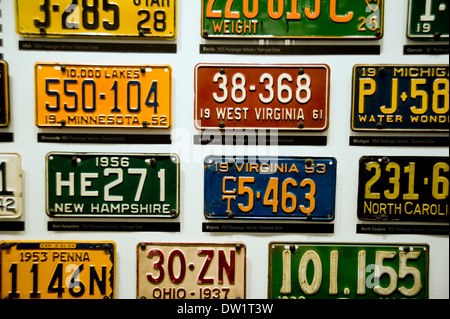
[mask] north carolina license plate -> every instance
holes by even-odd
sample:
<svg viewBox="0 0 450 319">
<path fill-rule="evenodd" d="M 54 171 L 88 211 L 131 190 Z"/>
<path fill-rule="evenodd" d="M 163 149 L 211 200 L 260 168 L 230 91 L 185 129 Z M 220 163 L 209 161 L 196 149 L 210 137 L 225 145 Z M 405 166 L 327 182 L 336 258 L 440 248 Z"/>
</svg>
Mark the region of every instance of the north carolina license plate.
<svg viewBox="0 0 450 319">
<path fill-rule="evenodd" d="M 195 70 L 195 124 L 198 129 L 216 128 L 253 128 L 287 130 L 322 131 L 328 129 L 330 78 L 330 70 L 328 66 L 323 64 L 311 65 L 267 65 L 245 64 L 241 65 L 233 64 L 222 65 L 218 64 L 198 64 Z"/>
<path fill-rule="evenodd" d="M 10 154 L 0 153 L 0 220 L 3 219 L 19 218 L 22 214 L 22 187 L 23 189 L 22 180 L 22 172 L 21 157 L 17 154 Z"/>
<path fill-rule="evenodd" d="M 202 0 L 202 37 L 207 38 L 272 38 L 277 39 L 290 38 L 361 39 L 380 39 L 383 34 L 383 16 L 384 0 L 320 0 L 312 1 L 290 0 L 281 0 L 277 1 L 271 0 L 246 0 L 242 1 L 226 0 Z"/>
<path fill-rule="evenodd" d="M 449 157 L 437 157 L 365 156 L 360 159 L 359 172 L 358 217 L 362 220 L 401 221 L 440 222 L 449 222 L 449 206 L 448 202 L 449 190 Z"/>
<path fill-rule="evenodd" d="M 176 218 L 179 213 L 179 159 L 177 155 L 171 154 L 114 154 L 88 153 L 84 154 L 54 153 L 49 153 L 46 158 L 47 166 L 47 212 L 50 217 L 121 217 L 160 218 Z"/>
<path fill-rule="evenodd" d="M 221 218 L 252 219 L 293 219 L 317 221 L 332 221 L 335 216 L 335 201 L 337 161 L 333 158 L 264 157 L 252 158 L 237 157 L 233 158 L 213 156 L 205 158 L 204 169 L 204 213 L 206 218 L 211 219 Z"/>
<path fill-rule="evenodd" d="M 416 40 L 439 40 L 448 41 L 449 37 L 449 8 L 450 4 L 448 0 L 409 0 L 408 21 L 407 34 L 408 38 Z"/>
<path fill-rule="evenodd" d="M 246 299 L 246 246 L 242 243 L 140 243 L 137 247 L 137 298 L 156 299 Z"/>
<path fill-rule="evenodd" d="M 172 88 L 171 67 L 167 65 L 133 65 L 110 66 L 46 64 L 40 63 L 35 65 L 36 105 L 36 123 L 38 127 L 128 128 L 168 129 L 171 125 L 171 94 Z"/>
<path fill-rule="evenodd" d="M 8 70 L 7 63 L 4 61 L 0 61 L 0 127 L 4 127 L 8 126 L 9 122 L 9 100 L 8 91 L 9 93 L 8 86 Z"/>
<path fill-rule="evenodd" d="M 177 0 L 171 0 L 91 0 L 42 0 L 38 1 L 20 0 L 15 0 L 16 6 L 16 29 L 19 36 L 34 37 L 69 37 L 74 36 L 94 38 L 113 37 L 140 39 L 154 38 L 159 39 L 174 39 L 176 35 L 176 14 Z"/>
<path fill-rule="evenodd" d="M 357 131 L 374 131 L 433 132 L 448 132 L 450 120 L 449 105 L 449 65 L 355 65 L 354 70 L 353 83 L 352 130 Z"/>
<path fill-rule="evenodd" d="M 275 299 L 419 299 L 428 299 L 429 281 L 429 246 L 416 244 L 322 244 L 300 243 L 269 243 L 269 280 L 268 299 Z"/>
<path fill-rule="evenodd" d="M 82 242 L 60 241 L 2 241 L 0 245 L 0 282 L 1 290 L 0 299 L 99 299 L 114 298 L 115 283 L 115 256 L 116 247 L 114 242 Z"/>
</svg>

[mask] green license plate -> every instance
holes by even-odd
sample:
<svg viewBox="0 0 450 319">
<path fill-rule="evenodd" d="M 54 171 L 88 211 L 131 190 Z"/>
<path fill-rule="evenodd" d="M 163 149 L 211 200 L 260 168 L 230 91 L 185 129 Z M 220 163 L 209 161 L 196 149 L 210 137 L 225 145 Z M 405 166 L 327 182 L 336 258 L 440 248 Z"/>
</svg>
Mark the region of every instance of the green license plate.
<svg viewBox="0 0 450 319">
<path fill-rule="evenodd" d="M 448 0 L 409 0 L 408 21 L 407 34 L 408 38 L 416 40 L 425 40 L 448 41 L 449 37 L 449 7 L 450 5 Z"/>
<path fill-rule="evenodd" d="M 0 127 L 4 127 L 8 126 L 9 122 L 9 107 L 8 86 L 8 74 L 7 63 L 4 61 L 0 61 Z"/>
<path fill-rule="evenodd" d="M 47 155 L 47 214 L 52 217 L 121 217 L 160 218 L 176 218 L 179 213 L 179 159 L 177 155 L 171 154 L 103 154 L 91 153 L 85 154 L 51 153 Z"/>
<path fill-rule="evenodd" d="M 269 243 L 269 283 L 268 295 L 269 299 L 380 299 L 428 299 L 429 246 L 416 244 L 338 244 L 284 243 Z"/>
</svg>

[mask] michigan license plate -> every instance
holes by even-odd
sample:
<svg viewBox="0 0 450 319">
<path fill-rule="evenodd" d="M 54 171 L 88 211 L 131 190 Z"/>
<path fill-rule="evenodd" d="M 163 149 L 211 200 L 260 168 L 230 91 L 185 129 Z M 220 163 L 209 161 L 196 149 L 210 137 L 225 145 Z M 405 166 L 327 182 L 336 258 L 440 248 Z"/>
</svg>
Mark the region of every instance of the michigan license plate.
<svg viewBox="0 0 450 319">
<path fill-rule="evenodd" d="M 115 37 L 137 39 L 153 38 L 158 39 L 174 39 L 177 33 L 176 24 L 176 0 L 136 0 L 132 1 L 120 0 L 113 1 L 109 0 L 42 0 L 38 1 L 16 0 L 16 29 L 19 36 L 32 37 L 69 37 L 73 36 L 95 38 Z"/>
<path fill-rule="evenodd" d="M 195 124 L 198 129 L 219 128 L 271 129 L 286 130 L 323 131 L 328 128 L 330 79 L 330 68 L 326 65 L 238 65 L 200 64 L 196 66 L 195 77 Z"/>
<path fill-rule="evenodd" d="M 449 222 L 449 206 L 448 202 L 449 190 L 449 157 L 433 157 L 367 156 L 360 159 L 359 176 L 358 211 L 358 217 L 362 220 L 401 221 L 418 221 L 422 223 L 431 222 Z"/>
<path fill-rule="evenodd" d="M 23 189 L 22 180 L 22 174 L 21 157 L 17 154 L 10 154 L 0 153 L 0 220 L 3 219 L 19 218 L 22 214 L 22 187 Z"/>
<path fill-rule="evenodd" d="M 115 242 L 82 242 L 60 241 L 2 241 L 0 245 L 0 273 L 1 299 L 99 299 L 114 298 L 115 264 Z"/>
<path fill-rule="evenodd" d="M 54 217 L 121 217 L 160 218 L 176 218 L 179 213 L 179 159 L 177 155 L 171 154 L 93 154 L 48 153 L 47 158 L 47 215 Z"/>
<path fill-rule="evenodd" d="M 246 299 L 246 246 L 242 243 L 140 243 L 137 247 L 137 299 L 158 299 Z"/>
<path fill-rule="evenodd" d="M 205 158 L 204 169 L 204 214 L 207 219 L 227 219 L 231 218 L 242 219 L 292 219 L 318 221 L 333 221 L 335 214 L 335 202 L 337 161 L 333 158 L 317 158 L 273 157 L 246 158 L 242 157 L 230 158 L 213 156 Z"/>
<path fill-rule="evenodd" d="M 433 132 L 448 132 L 450 120 L 449 105 L 449 65 L 356 65 L 354 69 L 353 84 L 353 96 L 352 127 L 353 131 L 374 131 Z"/>
<path fill-rule="evenodd" d="M 408 23 L 407 34 L 408 38 L 416 40 L 439 40 L 448 41 L 449 37 L 449 8 L 450 4 L 448 0 L 409 0 Z"/>
<path fill-rule="evenodd" d="M 269 243 L 269 280 L 268 299 L 414 299 L 428 299 L 429 245 L 407 244 L 403 245 L 389 244 L 322 244 L 300 243 Z"/>
<path fill-rule="evenodd" d="M 8 72 L 7 63 L 4 61 L 0 61 L 0 127 L 4 127 L 8 126 L 9 122 L 9 100 L 8 91 L 9 93 L 8 86 Z"/>
</svg>

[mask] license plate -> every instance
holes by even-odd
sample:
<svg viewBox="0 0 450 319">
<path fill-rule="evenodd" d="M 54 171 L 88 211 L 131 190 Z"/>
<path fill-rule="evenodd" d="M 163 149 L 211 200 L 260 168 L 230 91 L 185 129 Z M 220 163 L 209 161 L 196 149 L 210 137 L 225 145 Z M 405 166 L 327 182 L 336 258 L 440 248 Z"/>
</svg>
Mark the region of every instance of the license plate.
<svg viewBox="0 0 450 319">
<path fill-rule="evenodd" d="M 8 154 L 0 153 L 0 219 L 9 219 L 21 217 L 23 208 L 22 207 L 22 174 L 21 157 L 16 154 Z"/>
<path fill-rule="evenodd" d="M 115 264 L 115 252 L 116 248 L 114 242 L 82 242 L 60 241 L 5 241 L 0 243 L 0 260 L 1 270 L 0 274 L 1 298 L 18 299 L 103 299 L 114 298 Z"/>
<path fill-rule="evenodd" d="M 354 69 L 353 84 L 353 95 L 352 130 L 357 131 L 380 131 L 427 132 L 448 132 L 450 120 L 449 111 L 449 65 L 356 65 Z"/>
<path fill-rule="evenodd" d="M 422 40 L 441 40 L 448 41 L 449 37 L 449 7 L 450 5 L 448 0 L 409 0 L 408 21 L 407 35 L 409 39 Z"/>
<path fill-rule="evenodd" d="M 313 38 L 326 39 L 378 39 L 382 37 L 383 31 L 383 16 L 384 0 L 324 0 L 308 1 L 288 0 L 270 1 L 252 0 L 239 1 L 229 0 L 202 0 L 202 37 L 207 38 L 269 38 L 280 39 L 284 38 L 303 39 Z"/>
<path fill-rule="evenodd" d="M 111 66 L 77 65 L 46 64 L 38 63 L 36 67 L 35 79 L 36 83 L 36 123 L 38 127 L 114 128 L 131 128 L 168 129 L 171 125 L 171 106 L 172 102 L 171 93 L 171 67 L 167 65 Z"/>
<path fill-rule="evenodd" d="M 16 29 L 19 36 L 34 37 L 69 37 L 73 36 L 95 38 L 108 38 L 115 37 L 137 39 L 146 39 L 150 38 L 161 39 L 174 39 L 177 33 L 176 26 L 176 0 L 163 0 L 159 1 L 141 0 L 128 1 L 124 0 L 94 0 L 90 1 L 66 0 L 42 0 L 38 1 L 16 0 Z"/>
<path fill-rule="evenodd" d="M 184 243 L 140 243 L 137 247 L 137 299 L 246 299 L 246 246 L 242 243 L 198 243 L 194 244 Z"/>
<path fill-rule="evenodd" d="M 239 65 L 200 64 L 196 66 L 195 77 L 195 124 L 198 129 L 216 128 L 255 128 L 284 130 L 323 131 L 328 127 L 330 78 L 330 70 L 328 66 L 323 64 L 317 65 Z"/>
<path fill-rule="evenodd" d="M 179 213 L 179 159 L 177 155 L 171 154 L 93 154 L 48 153 L 46 161 L 47 165 L 47 212 L 50 217 L 97 217 L 176 218 Z"/>
<path fill-rule="evenodd" d="M 8 72 L 7 63 L 4 61 L 0 61 L 0 127 L 4 127 L 8 126 L 9 122 L 9 106 L 8 85 Z"/>
<path fill-rule="evenodd" d="M 428 299 L 429 245 L 409 244 L 402 245 L 390 244 L 349 244 L 269 243 L 269 284 L 268 295 L 269 299 L 387 299 Z"/>
<path fill-rule="evenodd" d="M 360 159 L 359 174 L 358 215 L 360 220 L 402 221 L 439 222 L 449 222 L 449 207 L 448 203 L 449 189 L 449 157 L 437 157 L 365 156 Z"/>
<path fill-rule="evenodd" d="M 336 177 L 337 163 L 334 158 L 265 157 L 251 158 L 239 157 L 231 158 L 213 156 L 205 158 L 204 187 L 204 214 L 207 219 L 223 219 L 227 218 L 246 219 L 292 219 L 318 221 L 332 221 L 335 216 Z"/>
</svg>

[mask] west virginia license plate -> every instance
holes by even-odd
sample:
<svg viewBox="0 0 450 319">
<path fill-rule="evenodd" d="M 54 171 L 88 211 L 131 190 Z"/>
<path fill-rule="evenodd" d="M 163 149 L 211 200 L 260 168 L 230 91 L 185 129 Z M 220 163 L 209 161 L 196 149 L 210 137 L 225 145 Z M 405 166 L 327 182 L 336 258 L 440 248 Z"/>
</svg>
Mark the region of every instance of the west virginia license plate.
<svg viewBox="0 0 450 319">
<path fill-rule="evenodd" d="M 448 41 L 449 37 L 449 8 L 450 4 L 448 0 L 409 0 L 407 37 L 411 39 L 418 40 L 423 40 Z"/>
<path fill-rule="evenodd" d="M 9 99 L 8 78 L 8 69 L 6 61 L 0 61 L 0 127 L 4 127 L 8 126 L 9 122 Z"/>
<path fill-rule="evenodd" d="M 5 219 L 19 218 L 22 214 L 23 209 L 22 206 L 22 200 L 23 196 L 22 191 L 23 187 L 22 182 L 22 174 L 21 157 L 17 154 L 10 154 L 0 153 L 0 220 Z"/>
</svg>

